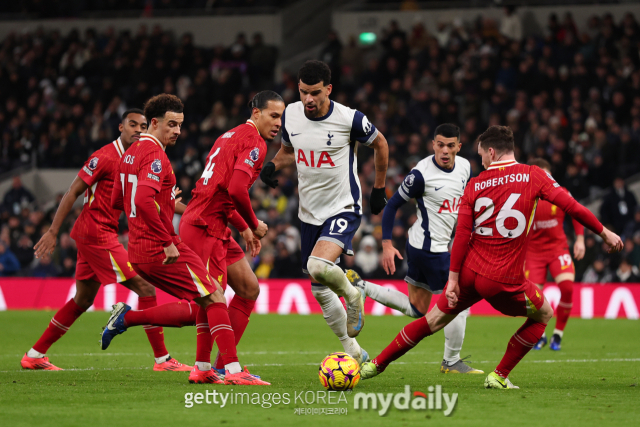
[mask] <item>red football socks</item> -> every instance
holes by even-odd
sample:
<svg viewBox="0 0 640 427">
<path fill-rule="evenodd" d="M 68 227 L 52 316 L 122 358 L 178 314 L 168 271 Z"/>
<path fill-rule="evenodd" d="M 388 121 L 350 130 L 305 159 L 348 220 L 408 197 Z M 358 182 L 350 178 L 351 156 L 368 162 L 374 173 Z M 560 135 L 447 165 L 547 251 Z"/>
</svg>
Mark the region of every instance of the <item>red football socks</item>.
<svg viewBox="0 0 640 427">
<path fill-rule="evenodd" d="M 523 325 L 511 338 L 508 344 L 506 352 L 501 361 L 494 372 L 506 379 L 511 371 L 519 362 L 533 347 L 541 337 L 547 325 L 528 318 Z"/>
<path fill-rule="evenodd" d="M 192 326 L 196 324 L 196 316 L 199 309 L 198 304 L 181 301 L 177 301 L 142 310 L 131 310 L 125 314 L 124 319 L 127 327 L 146 325 L 150 325 L 164 327 L 172 327 L 179 328 L 185 326 Z"/>
<path fill-rule="evenodd" d="M 33 349 L 41 353 L 46 354 L 51 345 L 61 338 L 68 330 L 78 317 L 86 311 L 78 306 L 72 298 L 54 315 L 47 328 L 33 347 Z"/>
<path fill-rule="evenodd" d="M 250 315 L 256 303 L 256 300 L 251 300 L 235 295 L 232 300 L 229 307 L 229 314 L 230 324 L 234 332 L 236 347 L 240 341 L 242 336 L 245 331 L 248 324 Z M 225 367 L 219 354 L 215 362 L 215 366 L 218 370 Z"/>
<path fill-rule="evenodd" d="M 223 364 L 226 365 L 234 362 L 238 362 L 234 333 L 230 323 L 227 307 L 225 303 L 220 302 L 211 304 L 206 307 L 206 313 L 212 339 L 217 345 Z M 197 361 L 202 361 L 197 358 Z"/>
<path fill-rule="evenodd" d="M 154 357 L 159 358 L 169 354 L 164 342 L 164 336 L 162 327 L 157 326 L 153 326 L 150 324 L 145 324 L 144 329 L 154 353 Z M 155 296 L 151 296 L 147 297 L 138 297 L 138 308 L 141 310 L 150 309 L 157 306 L 157 301 Z"/>
<path fill-rule="evenodd" d="M 372 361 L 377 367 L 379 372 L 384 371 L 389 364 L 402 356 L 417 345 L 422 339 L 433 334 L 428 324 L 425 316 L 412 322 L 405 326 L 391 343 Z"/>
<path fill-rule="evenodd" d="M 560 301 L 556 309 L 556 317 L 557 317 L 555 329 L 563 331 L 566 325 L 570 315 L 572 308 L 573 281 L 566 280 L 559 283 L 558 285 L 560 289 L 561 293 Z"/>
<path fill-rule="evenodd" d="M 208 318 L 206 310 L 201 307 L 197 307 L 196 320 L 197 341 L 196 358 L 196 362 L 210 363 L 210 360 L 213 342 L 209 328 Z"/>
</svg>

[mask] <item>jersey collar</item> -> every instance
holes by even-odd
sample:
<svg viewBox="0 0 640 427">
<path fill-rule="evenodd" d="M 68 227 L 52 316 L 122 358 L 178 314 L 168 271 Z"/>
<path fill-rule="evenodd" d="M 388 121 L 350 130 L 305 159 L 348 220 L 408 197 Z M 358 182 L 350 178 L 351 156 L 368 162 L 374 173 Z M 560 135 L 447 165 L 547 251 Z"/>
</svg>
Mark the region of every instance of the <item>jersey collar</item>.
<svg viewBox="0 0 640 427">
<path fill-rule="evenodd" d="M 432 156 L 432 160 L 435 166 L 442 171 L 446 173 L 450 173 L 454 171 L 455 167 L 455 162 L 453 168 L 449 169 L 447 169 L 443 167 L 438 164 L 435 158 L 435 156 Z"/>
<path fill-rule="evenodd" d="M 150 134 L 146 133 L 142 133 L 140 136 L 141 140 L 143 138 L 147 138 L 152 140 L 153 141 L 154 141 L 164 152 L 166 148 L 157 138 Z"/>
<path fill-rule="evenodd" d="M 517 164 L 519 163 L 515 160 L 508 160 L 504 161 L 498 161 L 491 163 L 491 165 L 486 170 L 490 170 L 512 166 Z"/>
<path fill-rule="evenodd" d="M 113 141 L 113 144 L 120 157 L 122 157 L 125 151 L 121 141 L 121 139 L 120 137 L 116 139 L 118 140 Z"/>
<path fill-rule="evenodd" d="M 248 119 L 246 122 L 246 124 L 248 124 L 254 127 L 257 132 L 259 133 L 257 126 L 251 119 Z"/>
<path fill-rule="evenodd" d="M 312 118 L 308 118 L 309 120 L 314 121 L 322 121 L 328 118 L 332 114 L 334 107 L 334 103 L 331 99 L 330 102 L 330 107 L 328 111 L 324 116 L 320 117 Z M 303 106 L 303 111 L 304 109 L 304 104 Z"/>
</svg>

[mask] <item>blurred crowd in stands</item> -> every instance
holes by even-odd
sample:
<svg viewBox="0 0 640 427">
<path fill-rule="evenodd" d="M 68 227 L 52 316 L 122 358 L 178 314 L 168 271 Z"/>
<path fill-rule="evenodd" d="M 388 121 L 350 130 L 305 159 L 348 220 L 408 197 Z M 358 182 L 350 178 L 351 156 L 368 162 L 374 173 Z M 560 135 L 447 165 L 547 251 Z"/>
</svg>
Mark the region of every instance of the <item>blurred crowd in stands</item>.
<svg viewBox="0 0 640 427">
<path fill-rule="evenodd" d="M 344 41 L 331 31 L 319 57 L 332 67 L 333 100 L 363 111 L 389 141 L 390 155 L 387 188 L 390 197 L 406 174 L 422 158 L 431 154 L 432 132 L 439 123 L 453 122 L 461 126 L 462 155 L 471 161 L 474 177 L 482 171 L 474 140 L 490 124 L 510 125 L 515 133 L 517 159 L 523 163 L 539 156 L 551 161 L 554 177 L 579 200 L 605 197 L 598 213 L 602 221 L 626 239 L 623 254 L 607 256 L 598 237 L 587 232 L 585 259 L 576 263 L 578 282 L 640 281 L 640 209 L 624 181 L 640 171 L 640 30 L 635 17 L 630 13 L 618 22 L 610 15 L 591 17 L 581 33 L 570 15 L 550 15 L 544 33 L 525 37 L 517 10 L 507 8 L 501 21 L 481 17 L 471 22 L 441 22 L 432 34 L 420 23 L 406 29 L 391 21 L 375 45 L 361 47 L 354 36 Z M 90 153 L 118 136 L 119 115 L 128 107 L 139 107 L 152 95 L 162 92 L 175 93 L 185 102 L 185 122 L 178 145 L 167 150 L 186 201 L 203 168 L 205 157 L 217 137 L 248 118 L 247 100 L 258 90 L 269 88 L 281 93 L 287 103 L 298 101 L 296 74 L 285 72 L 276 79 L 277 48 L 265 45 L 260 34 L 239 34 L 232 46 L 208 48 L 195 46 L 189 33 L 180 35 L 142 26 L 137 33 L 89 30 L 62 35 L 55 31 L 11 34 L 0 43 L 0 170 L 5 171 L 30 163 L 43 168 L 80 168 Z M 32 247 L 50 222 L 57 203 L 46 208 L 36 203 L 31 192 L 16 179 L 3 201 L 0 219 L 0 275 L 71 276 L 74 269 L 75 247 L 68 234 L 78 211 L 68 218 L 60 235 L 59 248 L 50 260 L 34 261 Z M 258 181 L 251 190 L 254 210 L 270 227 L 261 255 L 251 261 L 259 277 L 299 277 L 300 242 L 296 169 L 282 170 L 278 189 L 270 189 Z M 387 277 L 380 267 L 381 215 L 370 216 L 367 202 L 374 176 L 373 151 L 363 147 L 358 152 L 365 214 L 354 244 L 356 257 L 343 257 L 342 264 L 360 271 L 367 279 Z M 399 211 L 393 232 L 394 245 L 403 253 L 409 227 L 417 217 L 411 202 Z M 280 147 L 279 138 L 269 145 L 269 160 Z M 400 261 L 394 278 L 403 278 L 406 268 Z M 126 244 L 126 223 L 122 221 L 122 241 Z"/>
</svg>

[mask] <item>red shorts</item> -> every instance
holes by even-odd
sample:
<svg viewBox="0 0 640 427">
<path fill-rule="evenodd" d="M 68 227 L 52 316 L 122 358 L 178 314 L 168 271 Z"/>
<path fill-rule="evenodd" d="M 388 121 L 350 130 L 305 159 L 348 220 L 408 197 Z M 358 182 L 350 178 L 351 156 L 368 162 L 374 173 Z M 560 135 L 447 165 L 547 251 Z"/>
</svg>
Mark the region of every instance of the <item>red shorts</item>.
<svg viewBox="0 0 640 427">
<path fill-rule="evenodd" d="M 478 274 L 464 265 L 459 275 L 459 292 L 458 303 L 455 308 L 449 308 L 446 296 L 446 291 L 441 294 L 437 302 L 437 306 L 443 313 L 455 315 L 483 299 L 487 300 L 495 309 L 508 316 L 526 316 L 534 313 L 541 308 L 544 302 L 544 295 L 534 283 L 527 279 L 521 284 L 507 284 L 494 281 Z"/>
<path fill-rule="evenodd" d="M 210 279 L 206 270 L 199 257 L 185 244 L 182 242 L 176 247 L 181 254 L 175 263 L 167 265 L 162 264 L 163 260 L 150 263 L 133 263 L 133 267 L 139 275 L 156 287 L 180 299 L 192 300 L 196 298 L 208 295 L 212 293 L 217 289 L 214 283 Z"/>
<path fill-rule="evenodd" d="M 541 256 L 528 253 L 525 260 L 525 277 L 533 282 L 537 284 L 545 284 L 547 275 L 546 274 L 548 268 L 553 278 L 564 273 L 570 273 L 575 274 L 575 270 L 570 253 L 566 250 L 558 252 L 554 252 L 554 255 L 548 256 Z"/>
<path fill-rule="evenodd" d="M 206 229 L 185 223 L 181 223 L 179 228 L 181 239 L 200 257 L 211 277 L 217 280 L 225 291 L 227 286 L 227 267 L 235 263 L 244 258 L 245 254 L 237 242 L 232 237 L 228 240 L 223 240 L 212 236 L 207 233 Z"/>
<path fill-rule="evenodd" d="M 93 280 L 103 284 L 121 283 L 134 277 L 137 275 L 128 260 L 128 253 L 120 243 L 116 241 L 105 246 L 101 246 L 88 244 L 77 241 L 78 254 L 76 268 L 76 280 Z"/>
</svg>

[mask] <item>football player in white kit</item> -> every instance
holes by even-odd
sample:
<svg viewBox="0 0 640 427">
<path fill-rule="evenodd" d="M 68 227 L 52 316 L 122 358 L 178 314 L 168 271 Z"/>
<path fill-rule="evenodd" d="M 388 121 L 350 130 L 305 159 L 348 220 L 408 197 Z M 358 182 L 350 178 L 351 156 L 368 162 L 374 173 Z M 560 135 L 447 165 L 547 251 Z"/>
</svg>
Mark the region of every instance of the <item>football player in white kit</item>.
<svg viewBox="0 0 640 427">
<path fill-rule="evenodd" d="M 422 317 L 427 313 L 433 294 L 442 294 L 449 276 L 450 255 L 448 247 L 457 221 L 458 207 L 466 185 L 471 177 L 470 163 L 466 159 L 456 156 L 460 149 L 460 129 L 455 124 L 441 124 L 434 132 L 433 147 L 435 154 L 420 161 L 407 176 L 385 209 L 383 216 L 383 251 L 382 264 L 387 274 L 395 274 L 395 256 L 402 257 L 392 243 L 392 231 L 398 208 L 413 198 L 417 201 L 417 219 L 410 229 L 406 249 L 408 271 L 405 280 L 408 285 L 409 295 L 361 279 L 355 271 L 349 269 L 346 274 L 350 281 L 364 295 L 414 318 Z M 460 356 L 469 308 L 461 313 L 445 327 L 445 350 L 440 372 L 447 373 L 468 373 L 480 374 L 484 372 L 468 366 Z"/>
<path fill-rule="evenodd" d="M 310 60 L 299 69 L 298 79 L 301 101 L 288 105 L 282 117 L 282 147 L 273 159 L 262 168 L 261 179 L 274 189 L 277 185 L 274 175 L 276 171 L 295 163 L 298 171 L 299 215 L 301 222 L 302 271 L 310 275 L 313 295 L 321 306 L 327 323 L 343 344 L 344 350 L 361 364 L 367 361 L 368 356 L 355 339 L 364 325 L 364 301 L 359 291 L 351 285 L 344 272 L 336 263 L 341 254 L 353 255 L 352 238 L 360 225 L 362 212 L 362 194 L 357 172 L 357 143 L 373 148 L 375 163 L 375 180 L 369 203 L 372 214 L 379 214 L 386 204 L 385 181 L 388 163 L 388 146 L 385 138 L 362 113 L 328 99 L 332 90 L 330 69 L 323 61 Z M 344 297 L 347 307 L 346 314 L 338 296 Z"/>
</svg>

